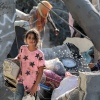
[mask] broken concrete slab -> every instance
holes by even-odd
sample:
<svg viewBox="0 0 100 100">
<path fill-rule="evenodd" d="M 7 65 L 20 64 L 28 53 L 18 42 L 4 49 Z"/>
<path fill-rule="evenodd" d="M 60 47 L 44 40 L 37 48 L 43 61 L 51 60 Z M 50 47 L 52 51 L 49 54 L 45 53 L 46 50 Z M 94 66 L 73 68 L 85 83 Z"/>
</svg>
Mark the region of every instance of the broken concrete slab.
<svg viewBox="0 0 100 100">
<path fill-rule="evenodd" d="M 2 64 L 4 60 L 7 56 L 7 54 L 8 54 L 10 50 L 12 45 L 15 38 L 14 22 L 15 20 L 16 15 L 15 10 L 15 0 L 0 0 L 0 100 L 13 100 L 13 92 L 11 92 L 8 88 L 4 86 L 4 80 L 2 72 L 3 72 Z"/>
<path fill-rule="evenodd" d="M 79 100 L 100 100 L 100 85 L 99 87 L 100 83 L 100 72 L 99 71 L 97 72 L 80 72 L 79 75 L 79 80 L 80 78 L 79 84 L 79 88 L 85 93 L 83 97 L 84 98 Z"/>
<path fill-rule="evenodd" d="M 79 84 L 78 88 L 76 88 L 65 93 L 58 97 L 57 100 L 100 100 L 100 85 L 99 87 L 100 83 L 100 72 L 99 71 L 97 72 L 80 72 L 79 75 Z"/>
<path fill-rule="evenodd" d="M 74 0 L 63 0 L 66 6 L 69 10 L 69 11 L 72 15 L 75 20 L 81 27 L 85 32 L 86 34 L 90 39 L 94 45 L 97 50 L 100 51 L 100 46 L 99 44 L 100 40 L 99 36 L 100 36 L 99 32 L 100 30 L 100 22 L 99 24 L 100 20 L 100 15 L 99 13 L 94 7 L 89 0 L 77 0 L 77 2 Z"/>
<path fill-rule="evenodd" d="M 79 92 L 78 88 L 75 88 L 73 89 L 69 91 L 68 91 L 57 98 L 55 99 L 58 100 L 80 100 L 79 97 Z M 82 99 L 81 98 L 81 100 L 82 100 Z"/>
<path fill-rule="evenodd" d="M 73 43 L 75 46 L 79 48 L 80 52 L 84 52 L 90 49 L 91 46 L 92 48 L 93 44 L 90 40 L 89 40 L 85 38 L 81 38 L 76 37 L 72 38 L 65 38 L 67 39 L 63 42 L 64 44 L 70 42 L 68 43 Z"/>
<path fill-rule="evenodd" d="M 99 88 L 100 80 L 100 72 L 80 72 L 79 75 L 80 73 L 79 78 L 80 76 L 80 81 L 79 85 L 82 90 L 86 92 L 100 92 L 100 86 Z"/>
</svg>

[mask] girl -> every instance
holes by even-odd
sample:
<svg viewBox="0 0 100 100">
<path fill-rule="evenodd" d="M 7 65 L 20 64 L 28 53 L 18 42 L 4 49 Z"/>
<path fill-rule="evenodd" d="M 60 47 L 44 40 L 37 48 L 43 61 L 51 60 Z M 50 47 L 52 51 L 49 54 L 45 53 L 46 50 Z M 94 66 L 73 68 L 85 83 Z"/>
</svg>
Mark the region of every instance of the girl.
<svg viewBox="0 0 100 100">
<path fill-rule="evenodd" d="M 20 47 L 20 51 L 17 57 L 20 61 L 21 65 L 21 70 L 18 76 L 17 80 L 17 84 L 15 96 L 14 100 L 22 100 L 22 99 L 24 95 L 24 91 L 28 92 L 32 96 L 36 95 L 36 91 L 40 90 L 39 89 L 39 86 L 38 85 L 42 76 L 43 72 L 43 68 L 45 65 L 44 59 L 44 55 L 43 55 L 42 51 L 37 48 L 37 44 L 39 41 L 39 36 L 38 32 L 34 29 L 29 30 L 27 33 L 26 31 L 25 38 L 25 43 L 28 45 L 24 45 Z"/>
</svg>

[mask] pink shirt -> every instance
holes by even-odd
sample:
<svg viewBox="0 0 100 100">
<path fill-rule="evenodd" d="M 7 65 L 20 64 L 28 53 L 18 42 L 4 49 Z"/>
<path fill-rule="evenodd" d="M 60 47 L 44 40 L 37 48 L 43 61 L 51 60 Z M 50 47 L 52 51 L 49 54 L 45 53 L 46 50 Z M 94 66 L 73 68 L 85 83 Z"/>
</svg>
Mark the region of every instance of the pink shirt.
<svg viewBox="0 0 100 100">
<path fill-rule="evenodd" d="M 19 74 L 17 79 L 18 83 L 22 83 L 24 85 L 25 91 L 30 91 L 30 90 L 35 83 L 36 82 L 36 78 L 38 74 L 38 68 L 41 67 L 45 66 L 45 62 L 43 52 L 42 51 L 38 49 L 34 51 L 29 51 L 27 47 L 27 45 L 23 45 L 22 47 L 21 45 L 20 51 L 18 55 L 19 59 L 20 57 L 21 66 L 21 70 Z M 38 86 L 38 88 L 37 91 L 39 88 Z"/>
</svg>

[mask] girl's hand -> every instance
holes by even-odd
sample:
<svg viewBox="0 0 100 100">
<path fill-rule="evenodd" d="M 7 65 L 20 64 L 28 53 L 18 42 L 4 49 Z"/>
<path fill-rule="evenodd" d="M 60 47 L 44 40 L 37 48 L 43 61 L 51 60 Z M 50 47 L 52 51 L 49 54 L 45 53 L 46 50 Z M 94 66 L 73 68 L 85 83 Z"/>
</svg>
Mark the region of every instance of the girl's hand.
<svg viewBox="0 0 100 100">
<path fill-rule="evenodd" d="M 37 89 L 37 85 L 33 85 L 35 86 L 32 86 L 30 93 L 31 96 L 35 96 L 36 94 Z"/>
</svg>

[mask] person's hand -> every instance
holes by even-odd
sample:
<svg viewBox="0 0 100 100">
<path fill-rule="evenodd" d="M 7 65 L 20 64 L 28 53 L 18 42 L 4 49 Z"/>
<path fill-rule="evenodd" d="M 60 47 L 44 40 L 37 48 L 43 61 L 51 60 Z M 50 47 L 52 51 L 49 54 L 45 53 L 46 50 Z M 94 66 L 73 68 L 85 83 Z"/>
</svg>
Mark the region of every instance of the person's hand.
<svg viewBox="0 0 100 100">
<path fill-rule="evenodd" d="M 59 33 L 59 29 L 55 29 L 54 32 L 57 37 Z"/>
<path fill-rule="evenodd" d="M 33 85 L 35 86 L 32 86 L 30 93 L 31 96 L 35 96 L 36 94 L 37 89 L 37 85 Z"/>
</svg>

